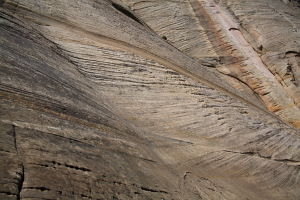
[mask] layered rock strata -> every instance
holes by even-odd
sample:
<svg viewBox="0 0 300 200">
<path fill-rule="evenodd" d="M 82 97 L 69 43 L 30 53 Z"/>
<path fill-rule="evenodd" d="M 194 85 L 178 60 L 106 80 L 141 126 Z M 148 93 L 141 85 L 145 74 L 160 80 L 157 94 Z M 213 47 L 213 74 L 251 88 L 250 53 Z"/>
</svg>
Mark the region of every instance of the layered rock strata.
<svg viewBox="0 0 300 200">
<path fill-rule="evenodd" d="M 14 1 L 1 1 L 0 47 L 1 85 L 1 132 L 0 199 L 299 199 L 300 134 L 298 130 L 286 123 L 264 108 L 256 98 L 250 98 L 236 90 L 223 80 L 200 64 L 204 59 L 196 61 L 173 46 L 152 31 L 150 25 L 119 1 L 43 1 L 27 0 L 26 2 Z M 206 54 L 212 53 L 212 58 L 218 54 L 216 49 L 205 49 Z"/>
<path fill-rule="evenodd" d="M 215 69 L 228 76 L 218 75 L 244 93 L 253 98 L 257 95 L 262 99 L 267 108 L 298 128 L 300 127 L 299 92 L 299 54 L 300 48 L 299 43 L 300 33 L 299 16 L 300 10 L 299 3 L 293 1 L 283 2 L 279 0 L 273 1 L 264 0 L 256 1 L 202 1 L 196 0 L 178 1 L 155 1 L 123 0 L 131 9 L 153 29 L 162 36 L 165 36 L 170 43 L 205 66 Z"/>
</svg>

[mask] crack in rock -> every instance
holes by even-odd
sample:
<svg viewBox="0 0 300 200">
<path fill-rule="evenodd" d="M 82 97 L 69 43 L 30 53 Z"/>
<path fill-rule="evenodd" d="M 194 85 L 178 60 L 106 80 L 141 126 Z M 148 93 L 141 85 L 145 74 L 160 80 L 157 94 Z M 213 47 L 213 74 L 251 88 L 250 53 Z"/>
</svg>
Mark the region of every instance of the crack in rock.
<svg viewBox="0 0 300 200">
<path fill-rule="evenodd" d="M 20 160 L 19 167 L 21 168 L 21 172 L 17 172 L 18 177 L 19 175 L 18 184 L 18 190 L 17 199 L 19 200 L 20 198 L 20 194 L 23 188 L 24 178 L 25 171 L 24 169 L 24 165 L 22 161 L 21 160 L 20 154 L 17 146 L 17 144 L 16 129 L 15 125 L 12 125 L 13 135 L 14 141 L 14 145 L 18 156 Z"/>
<path fill-rule="evenodd" d="M 289 159 L 272 159 L 272 157 L 271 156 L 265 157 L 267 156 L 263 156 L 258 153 L 252 152 L 251 151 L 247 152 L 238 152 L 227 150 L 221 150 L 224 152 L 239 154 L 243 155 L 252 156 L 256 156 L 260 158 L 266 159 L 278 162 L 281 162 L 289 165 L 300 166 L 300 161 Z"/>
</svg>

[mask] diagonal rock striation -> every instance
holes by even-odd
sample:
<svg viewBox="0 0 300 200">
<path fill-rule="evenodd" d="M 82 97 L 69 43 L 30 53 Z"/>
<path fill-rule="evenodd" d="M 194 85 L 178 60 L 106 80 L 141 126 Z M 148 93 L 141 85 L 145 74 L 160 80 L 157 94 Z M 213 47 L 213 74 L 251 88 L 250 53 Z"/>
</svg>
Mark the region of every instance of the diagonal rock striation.
<svg viewBox="0 0 300 200">
<path fill-rule="evenodd" d="M 259 1 L 201 1 L 197 0 L 181 1 L 151 1 L 125 0 L 132 10 L 152 28 L 161 35 L 166 35 L 170 43 L 211 70 L 216 73 L 221 72 L 219 76 L 244 93 L 258 103 L 257 96 L 262 99 L 267 108 L 281 117 L 281 118 L 299 128 L 300 111 L 299 113 L 297 96 L 299 92 L 297 73 L 299 68 L 299 46 L 297 42 L 299 38 L 299 22 L 299 4 L 294 1 L 288 2 L 263 0 Z M 290 36 L 282 38 L 282 35 Z M 166 7 L 171 8 L 166 11 Z"/>
<path fill-rule="evenodd" d="M 218 15 L 211 16 L 212 8 L 220 12 L 234 12 L 226 14 L 231 20 L 240 2 L 220 1 L 218 5 L 204 1 L 119 1 L 115 0 L 43 1 L 30 0 L 24 1 L 8 0 L 1 1 L 0 14 L 1 43 L 0 54 L 1 77 L 0 88 L 1 115 L 0 172 L 0 199 L 292 199 L 298 199 L 300 195 L 300 147 L 300 131 L 266 109 L 257 96 L 253 94 L 253 81 L 238 72 L 248 69 L 248 65 L 241 69 L 234 69 L 240 64 L 250 62 L 255 63 L 255 58 L 244 59 L 245 48 L 239 48 L 226 34 L 237 31 L 233 26 L 230 31 L 224 29 Z M 237 37 L 244 37 L 249 49 L 257 40 L 246 24 Z M 290 112 L 283 108 L 278 110 L 295 121 L 298 111 L 293 107 Z M 275 8 L 288 10 L 290 3 L 278 1 L 271 3 Z M 269 69 L 270 65 L 264 59 L 276 47 L 270 46 L 267 52 L 259 57 Z M 294 63 L 297 54 L 290 50 L 284 59 Z M 268 90 L 265 82 L 257 86 L 262 91 Z M 268 81 L 263 73 L 256 81 Z M 244 74 L 260 70 L 255 66 Z M 227 71 L 231 78 L 219 73 Z M 235 14 L 234 20 L 247 20 L 241 19 Z M 199 9 L 207 11 L 202 16 Z M 270 98 L 274 96 L 274 91 L 270 91 Z M 295 72 L 293 63 L 291 71 Z"/>
</svg>

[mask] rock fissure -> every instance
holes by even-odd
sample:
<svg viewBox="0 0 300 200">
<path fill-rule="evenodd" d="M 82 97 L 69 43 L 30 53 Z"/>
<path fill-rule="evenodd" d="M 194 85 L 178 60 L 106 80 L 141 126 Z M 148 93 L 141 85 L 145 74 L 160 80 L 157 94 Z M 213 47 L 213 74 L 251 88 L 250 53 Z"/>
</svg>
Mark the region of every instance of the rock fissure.
<svg viewBox="0 0 300 200">
<path fill-rule="evenodd" d="M 50 189 L 45 187 L 23 187 L 23 189 L 37 190 L 42 191 L 50 191 Z"/>
<path fill-rule="evenodd" d="M 284 159 L 280 159 L 272 158 L 272 155 L 268 156 L 263 156 L 258 152 L 260 151 L 256 152 L 251 151 L 245 152 L 240 152 L 227 150 L 223 150 L 221 151 L 226 152 L 238 154 L 249 156 L 255 156 L 261 158 L 270 160 L 283 163 L 290 165 L 299 165 L 300 167 L 300 160 Z"/>
<path fill-rule="evenodd" d="M 1 194 L 5 194 L 9 196 L 16 196 L 18 195 L 10 192 L 1 192 L 0 190 L 0 194 L 3 193 Z"/>
<path fill-rule="evenodd" d="M 21 155 L 20 155 L 17 143 L 18 143 L 17 139 L 16 130 L 16 126 L 14 125 L 12 125 L 13 134 L 15 150 L 16 150 L 18 158 L 19 158 L 19 166 L 21 169 L 21 171 L 20 172 L 16 172 L 18 175 L 18 181 L 17 186 L 18 184 L 18 190 L 17 199 L 19 200 L 20 198 L 20 194 L 23 188 L 24 178 L 25 180 L 25 172 L 24 165 L 22 161 Z"/>
<path fill-rule="evenodd" d="M 139 23 L 142 25 L 143 25 L 140 20 L 136 17 L 129 11 L 124 8 L 120 5 L 115 3 L 112 3 L 112 6 L 119 11 L 130 18 Z"/>
<path fill-rule="evenodd" d="M 141 189 L 148 192 L 159 193 L 163 193 L 168 194 L 168 192 L 162 190 L 158 190 L 152 189 L 145 187 L 140 187 Z"/>
</svg>

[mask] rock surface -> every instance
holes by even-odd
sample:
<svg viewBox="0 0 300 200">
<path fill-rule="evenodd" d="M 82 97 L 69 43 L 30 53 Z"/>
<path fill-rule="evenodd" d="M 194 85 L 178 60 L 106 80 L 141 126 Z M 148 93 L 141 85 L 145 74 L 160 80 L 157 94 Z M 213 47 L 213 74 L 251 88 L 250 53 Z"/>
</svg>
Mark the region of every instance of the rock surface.
<svg viewBox="0 0 300 200">
<path fill-rule="evenodd" d="M 1 111 L 0 176 L 0 199 L 230 199 L 300 199 L 300 131 L 294 127 L 299 127 L 298 101 L 299 39 L 299 10 L 296 2 L 272 1 L 175 1 L 92 0 L 64 1 L 9 0 L 0 2 L 1 81 L 0 88 Z M 284 121 L 266 109 L 256 94 L 263 100 L 267 107 L 284 119 Z M 290 67 L 287 75 L 283 74 L 283 64 Z M 274 22 L 281 31 L 275 32 Z"/>
<path fill-rule="evenodd" d="M 249 95 L 254 91 L 263 101 L 267 108 L 299 129 L 300 125 L 300 99 L 299 75 L 300 63 L 299 57 L 300 49 L 299 39 L 300 35 L 300 6 L 296 1 L 264 0 L 254 1 L 245 0 L 206 1 L 196 0 L 158 1 L 124 0 L 132 10 L 154 30 L 162 36 L 166 36 L 169 42 L 188 55 L 197 60 L 203 65 L 214 68 L 220 72 L 229 76 L 220 76 L 226 81 L 238 89 Z"/>
</svg>

